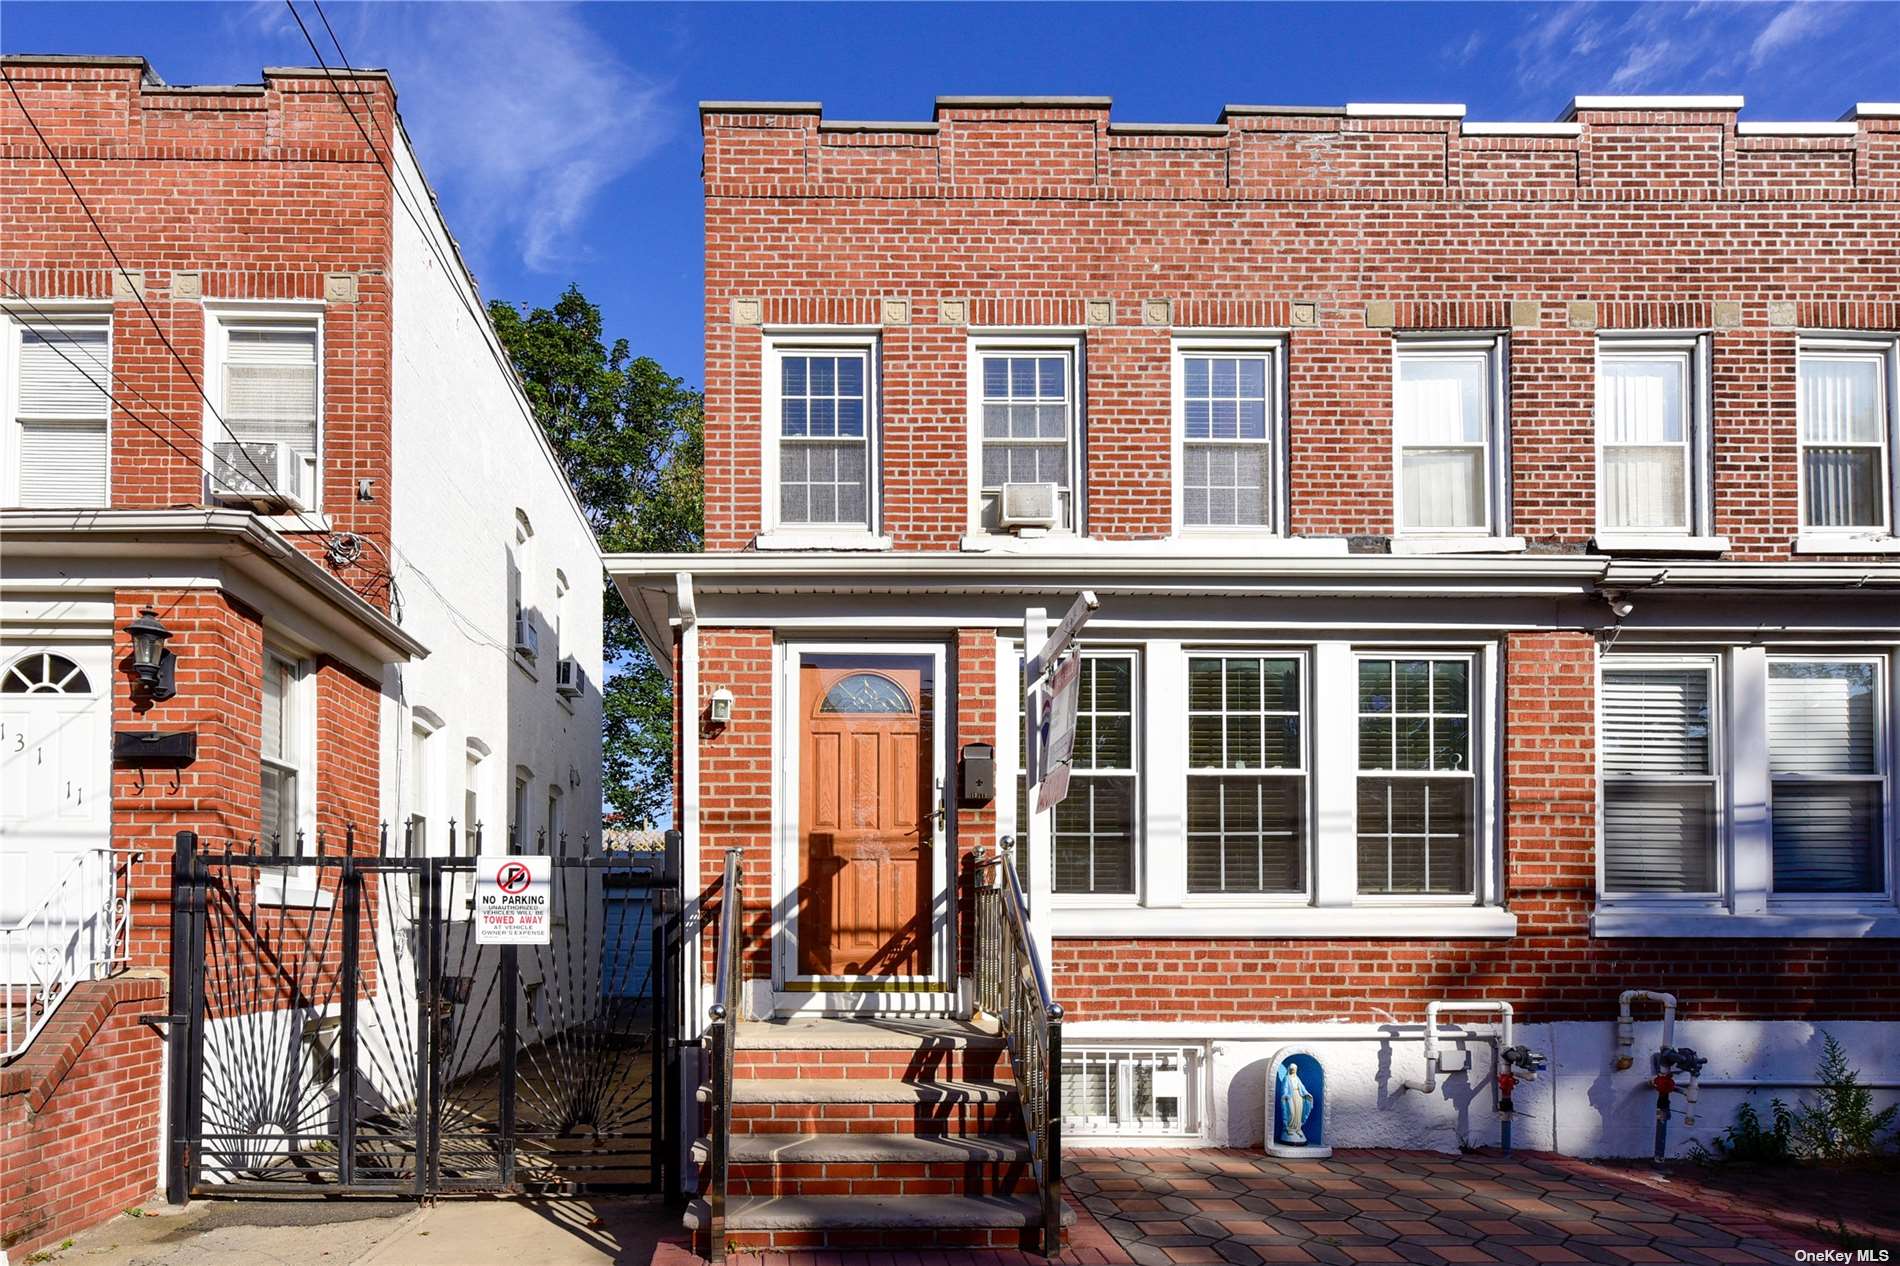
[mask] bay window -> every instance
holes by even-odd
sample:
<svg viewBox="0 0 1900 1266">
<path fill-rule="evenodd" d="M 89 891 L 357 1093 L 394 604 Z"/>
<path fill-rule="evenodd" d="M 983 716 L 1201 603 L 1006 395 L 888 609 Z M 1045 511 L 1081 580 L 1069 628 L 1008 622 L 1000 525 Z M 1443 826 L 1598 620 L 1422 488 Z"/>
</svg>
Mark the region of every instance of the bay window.
<svg viewBox="0 0 1900 1266">
<path fill-rule="evenodd" d="M 27 508 L 93 508 L 108 504 L 108 427 L 111 408 L 109 323 L 104 319 L 76 319 L 55 325 L 5 320 L 0 359 L 6 366 L 4 393 L 10 404 L 4 458 L 11 477 L 1 493 L 6 505 Z"/>
<path fill-rule="evenodd" d="M 1670 537 L 1682 542 L 1711 532 L 1708 468 L 1708 336 L 1702 335 L 1667 336 L 1622 334 L 1604 336 L 1598 340 L 1595 403 L 1598 464 L 1597 522 L 1599 543 L 1607 548 Z"/>
<path fill-rule="evenodd" d="M 1397 520 L 1399 536 L 1503 536 L 1508 519 L 1502 341 L 1489 337 L 1472 339 L 1402 339 L 1395 345 L 1393 421 L 1397 494 Z"/>
<path fill-rule="evenodd" d="M 1895 495 L 1895 338 L 1831 337 L 1802 339 L 1798 355 L 1799 473 L 1802 534 L 1822 541 L 1835 537 L 1839 548 L 1851 550 L 1856 538 L 1892 538 Z"/>
</svg>

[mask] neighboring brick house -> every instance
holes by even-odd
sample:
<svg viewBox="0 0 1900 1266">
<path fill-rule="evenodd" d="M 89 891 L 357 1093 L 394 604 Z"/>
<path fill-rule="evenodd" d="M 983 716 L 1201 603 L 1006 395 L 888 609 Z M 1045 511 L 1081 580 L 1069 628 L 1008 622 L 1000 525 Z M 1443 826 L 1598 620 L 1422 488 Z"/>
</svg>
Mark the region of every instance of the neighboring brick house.
<svg viewBox="0 0 1900 1266">
<path fill-rule="evenodd" d="M 1860 105 L 1837 123 L 1750 123 L 1732 98 L 1579 98 L 1559 123 L 1467 123 L 1462 106 L 1228 107 L 1215 125 L 1120 123 L 1104 98 L 939 98 L 931 123 L 834 122 L 814 103 L 705 103 L 706 554 L 609 557 L 609 570 L 680 686 L 679 816 L 710 929 L 725 850 L 743 850 L 748 1013 L 970 1011 L 972 857 L 1011 833 L 1065 1029 L 1065 1136 L 1262 1142 L 1274 1051 L 1298 1043 L 1326 1069 L 1328 1144 L 1453 1147 L 1497 1142 L 1492 1053 L 1423 1092 L 1425 1004 L 1442 999 L 1510 1002 L 1520 1035 L 1554 1070 L 1518 1093 L 1520 1144 L 1590 1155 L 1650 1150 L 1652 1025 L 1617 1070 L 1617 996 L 1628 988 L 1677 994 L 1679 1040 L 1711 1056 L 1695 1126 L 1671 1133 L 1672 1152 L 1729 1124 L 1749 1078 L 1795 1095 L 1828 1029 L 1870 1078 L 1900 1078 L 1895 654 L 1900 651 L 1896 340 L 1900 335 L 1900 105 Z M 1049 814 L 1023 805 L 1021 655 L 1087 589 L 1101 605 L 1084 632 L 1076 758 L 1067 798 Z M 996 748 L 995 794 L 966 795 L 959 766 L 976 743 Z"/>
<path fill-rule="evenodd" d="M 504 850 L 508 829 L 586 835 L 598 832 L 601 655 L 599 553 L 581 509 L 522 397 L 407 141 L 386 75 L 271 68 L 258 85 L 166 86 L 140 58 L 7 56 L 0 105 L 0 385 L 5 461 L 0 477 L 0 759 L 0 928 L 33 915 L 35 931 L 7 939 L 8 1066 L 0 1072 L 0 1248 L 23 1252 L 148 1197 L 158 1183 L 161 1038 L 137 1018 L 162 1011 L 168 956 L 169 863 L 175 831 L 197 831 L 207 846 L 283 854 L 377 849 L 380 824 L 393 823 L 392 847 L 430 853 L 471 847 L 469 823 L 484 824 L 483 848 Z M 144 851 L 131 876 L 129 935 L 114 936 L 98 904 L 74 906 L 61 878 L 107 848 Z M 130 627 L 147 608 L 169 633 L 176 693 L 164 699 L 135 674 Z M 73 989 L 32 1039 L 25 998 L 52 969 L 32 952 L 53 943 Z M 114 757 L 114 735 L 190 734 L 196 757 L 182 765 Z M 305 868 L 283 872 L 286 904 L 316 878 Z M 98 957 L 131 973 L 100 980 Z"/>
</svg>

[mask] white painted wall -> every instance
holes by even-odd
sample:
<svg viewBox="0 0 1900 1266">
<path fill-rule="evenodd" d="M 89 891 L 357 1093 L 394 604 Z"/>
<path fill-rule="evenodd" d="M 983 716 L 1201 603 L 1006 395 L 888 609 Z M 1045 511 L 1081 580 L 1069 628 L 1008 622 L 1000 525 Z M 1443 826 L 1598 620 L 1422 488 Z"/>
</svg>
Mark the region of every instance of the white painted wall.
<svg viewBox="0 0 1900 1266">
<path fill-rule="evenodd" d="M 1424 1076 L 1422 1024 L 1227 1025 L 1212 1033 L 1177 1024 L 1075 1024 L 1065 1027 L 1065 1046 L 1209 1041 L 1209 1111 L 1203 1125 L 1204 1142 L 1254 1148 L 1265 1141 L 1268 1063 L 1281 1047 L 1299 1044 L 1317 1056 L 1325 1072 L 1328 1144 L 1337 1147 L 1392 1147 L 1456 1152 L 1462 1146 L 1497 1147 L 1499 1139 L 1493 1072 L 1496 1030 L 1485 1023 L 1465 1025 L 1470 1071 L 1441 1076 L 1431 1095 L 1400 1084 Z M 1636 1025 L 1631 1069 L 1616 1072 L 1614 1017 L 1603 1022 L 1517 1023 L 1515 1040 L 1550 1058 L 1549 1069 L 1516 1091 L 1515 1147 L 1585 1156 L 1648 1156 L 1652 1151 L 1655 1107 L 1650 1057 L 1660 1044 L 1660 1022 Z M 1876 1109 L 1900 1097 L 1900 1026 L 1873 1022 L 1770 1022 L 1681 1020 L 1675 1040 L 1710 1058 L 1703 1080 L 1814 1081 L 1825 1031 L 1840 1041 L 1864 1083 L 1888 1083 L 1875 1092 Z M 1753 1102 L 1766 1123 L 1771 1098 L 1815 1100 L 1811 1087 L 1763 1085 L 1758 1088 L 1705 1086 L 1687 1123 L 1680 1094 L 1667 1132 L 1669 1155 L 1684 1156 L 1693 1140 L 1707 1146 L 1731 1123 L 1742 1102 Z"/>
<path fill-rule="evenodd" d="M 383 815 L 394 825 L 411 812 L 410 729 L 417 714 L 440 723 L 429 744 L 426 815 L 435 823 L 462 818 L 466 752 L 471 738 L 490 749 L 479 769 L 485 851 L 502 852 L 517 767 L 532 771 L 529 828 L 544 829 L 550 787 L 559 787 L 566 831 L 599 841 L 602 571 L 598 548 L 544 437 L 527 414 L 511 375 L 498 364 L 499 350 L 483 311 L 427 198 L 423 177 L 405 143 L 394 167 L 434 240 L 435 252 L 407 213 L 394 209 L 392 486 L 376 492 L 392 498 L 393 563 L 403 602 L 402 623 L 432 649 L 427 659 L 390 671 L 383 709 Z M 542 652 L 533 666 L 514 654 L 508 572 L 518 510 L 532 523 L 534 537 L 522 578 L 523 596 L 542 616 Z M 553 639 L 557 571 L 568 578 L 560 653 L 576 657 L 587 675 L 586 693 L 571 702 L 556 695 Z M 429 851 L 444 851 L 438 827 Z"/>
</svg>

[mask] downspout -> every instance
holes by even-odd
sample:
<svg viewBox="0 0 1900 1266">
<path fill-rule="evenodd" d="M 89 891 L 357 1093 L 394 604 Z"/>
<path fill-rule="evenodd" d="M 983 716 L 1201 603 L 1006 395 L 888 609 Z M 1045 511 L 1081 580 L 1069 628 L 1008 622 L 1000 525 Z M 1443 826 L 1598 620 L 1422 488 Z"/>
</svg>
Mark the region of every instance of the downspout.
<svg viewBox="0 0 1900 1266">
<path fill-rule="evenodd" d="M 698 635 L 696 601 L 690 572 L 675 573 L 680 632 L 680 673 L 675 685 L 680 703 L 679 749 L 681 786 L 681 819 L 676 825 L 681 833 L 681 938 L 682 1030 L 680 1036 L 680 1063 L 692 1062 L 692 1068 L 682 1068 L 680 1086 L 697 1086 L 703 1078 L 700 1044 L 706 1013 L 703 997 L 701 934 L 703 917 L 700 877 L 700 755 Z M 699 1108 L 697 1095 L 681 1094 L 678 1136 L 680 1144 L 679 1173 L 692 1173 L 692 1142 L 699 1134 Z"/>
</svg>

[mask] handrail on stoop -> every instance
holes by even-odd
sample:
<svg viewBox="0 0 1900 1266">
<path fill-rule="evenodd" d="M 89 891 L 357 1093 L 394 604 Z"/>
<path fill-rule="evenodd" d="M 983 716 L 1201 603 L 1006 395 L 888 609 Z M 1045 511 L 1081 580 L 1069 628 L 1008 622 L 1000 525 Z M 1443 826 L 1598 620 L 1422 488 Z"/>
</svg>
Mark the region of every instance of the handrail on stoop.
<svg viewBox="0 0 1900 1266">
<path fill-rule="evenodd" d="M 1040 1194 L 1042 1253 L 1051 1257 L 1060 1251 L 1062 1200 L 1061 1131 L 1061 1033 L 1064 1008 L 1052 998 L 1047 975 L 1028 928 L 1028 906 L 1011 856 L 1015 838 L 1005 834 L 991 854 L 978 853 L 978 868 L 996 867 L 996 879 L 977 885 L 976 992 L 978 1009 L 995 1018 L 1007 1042 L 1018 1085 L 1031 1148 L 1031 1164 Z"/>
<path fill-rule="evenodd" d="M 0 1064 L 24 1053 L 71 990 L 80 981 L 108 977 L 127 963 L 130 925 L 132 868 L 143 858 L 143 850 L 96 846 L 73 852 L 34 905 L 14 926 L 0 928 Z"/>
<path fill-rule="evenodd" d="M 743 924 L 743 869 L 740 849 L 727 849 L 721 892 L 721 911 L 714 988 L 704 1046 L 709 1058 L 708 1088 L 711 1112 L 706 1198 L 708 1209 L 709 1260 L 717 1263 L 725 1261 L 732 1090 L 737 1027 L 742 1015 L 734 996 L 734 987 L 744 988 L 735 974 L 742 970 Z"/>
</svg>

